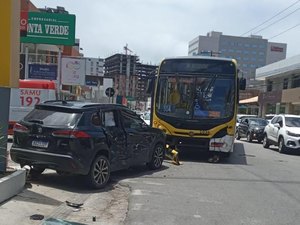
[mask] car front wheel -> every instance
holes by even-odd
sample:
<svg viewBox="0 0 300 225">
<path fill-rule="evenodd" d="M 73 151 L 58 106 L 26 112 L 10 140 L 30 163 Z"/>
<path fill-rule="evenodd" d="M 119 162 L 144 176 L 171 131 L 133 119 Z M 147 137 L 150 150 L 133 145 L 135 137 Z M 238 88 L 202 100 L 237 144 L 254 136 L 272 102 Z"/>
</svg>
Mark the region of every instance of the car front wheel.
<svg viewBox="0 0 300 225">
<path fill-rule="evenodd" d="M 247 135 L 247 140 L 248 142 L 252 142 L 252 140 L 251 133 L 249 131 Z"/>
<path fill-rule="evenodd" d="M 266 134 L 265 133 L 263 140 L 263 147 L 265 148 L 269 148 L 270 145 Z"/>
<path fill-rule="evenodd" d="M 162 166 L 163 161 L 165 152 L 164 146 L 161 144 L 157 144 L 155 147 L 155 148 L 152 155 L 151 160 L 148 164 L 148 167 L 153 170 L 158 169 Z"/>
<path fill-rule="evenodd" d="M 284 141 L 283 137 L 280 137 L 278 144 L 279 153 L 285 153 L 287 149 L 284 143 Z"/>
<path fill-rule="evenodd" d="M 89 174 L 87 176 L 87 180 L 90 186 L 94 188 L 99 189 L 104 188 L 107 183 L 110 177 L 110 163 L 107 157 L 102 155 L 98 155 L 100 156 L 96 156 L 91 166 Z"/>
<path fill-rule="evenodd" d="M 236 132 L 236 139 L 239 140 L 240 140 L 241 137 L 238 130 Z"/>
</svg>

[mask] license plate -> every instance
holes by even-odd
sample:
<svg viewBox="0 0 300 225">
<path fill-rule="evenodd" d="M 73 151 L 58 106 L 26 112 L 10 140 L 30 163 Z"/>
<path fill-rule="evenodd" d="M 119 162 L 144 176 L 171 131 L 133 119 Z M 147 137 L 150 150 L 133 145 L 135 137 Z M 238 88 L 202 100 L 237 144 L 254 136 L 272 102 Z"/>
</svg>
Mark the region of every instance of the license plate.
<svg viewBox="0 0 300 225">
<path fill-rule="evenodd" d="M 33 147 L 48 148 L 48 146 L 49 142 L 47 141 L 34 140 L 33 139 L 32 144 Z"/>
</svg>

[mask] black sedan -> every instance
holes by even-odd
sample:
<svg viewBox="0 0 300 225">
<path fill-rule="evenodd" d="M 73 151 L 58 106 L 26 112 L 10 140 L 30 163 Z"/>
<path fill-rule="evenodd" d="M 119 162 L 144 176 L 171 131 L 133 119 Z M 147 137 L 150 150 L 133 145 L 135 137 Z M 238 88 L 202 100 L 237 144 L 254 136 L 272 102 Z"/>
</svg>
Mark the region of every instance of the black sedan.
<svg viewBox="0 0 300 225">
<path fill-rule="evenodd" d="M 258 141 L 259 143 L 262 142 L 263 138 L 263 134 L 265 126 L 268 124 L 268 121 L 262 118 L 252 118 L 246 117 L 242 119 L 238 127 L 237 126 L 236 136 L 237 140 L 238 140 L 243 137 L 246 137 L 248 142 L 252 142 L 254 139 Z"/>
</svg>

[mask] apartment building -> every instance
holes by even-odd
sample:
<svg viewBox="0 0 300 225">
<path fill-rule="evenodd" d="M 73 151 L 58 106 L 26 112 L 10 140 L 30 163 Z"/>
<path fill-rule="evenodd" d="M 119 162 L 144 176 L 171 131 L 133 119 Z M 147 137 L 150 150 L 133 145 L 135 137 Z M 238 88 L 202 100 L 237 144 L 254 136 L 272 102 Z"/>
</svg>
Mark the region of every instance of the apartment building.
<svg viewBox="0 0 300 225">
<path fill-rule="evenodd" d="M 128 101 L 133 101 L 137 102 L 137 106 L 141 102 L 145 102 L 148 100 L 149 94 L 146 93 L 147 81 L 149 76 L 154 73 L 157 68 L 158 67 L 154 65 L 150 65 L 139 63 L 139 59 L 136 55 L 116 54 L 105 59 L 105 65 L 104 63 L 105 71 L 105 77 L 113 78 L 114 82 L 114 88 L 116 92 L 116 95 L 122 96 L 126 97 Z"/>
</svg>

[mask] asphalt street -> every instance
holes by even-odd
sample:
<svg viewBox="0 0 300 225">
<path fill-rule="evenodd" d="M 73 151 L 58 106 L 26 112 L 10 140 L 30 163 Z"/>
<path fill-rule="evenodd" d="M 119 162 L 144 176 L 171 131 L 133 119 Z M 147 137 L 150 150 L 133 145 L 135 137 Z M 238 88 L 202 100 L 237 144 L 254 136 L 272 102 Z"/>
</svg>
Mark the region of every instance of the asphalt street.
<svg viewBox="0 0 300 225">
<path fill-rule="evenodd" d="M 234 154 L 228 159 L 218 164 L 208 164 L 200 154 L 191 153 L 181 154 L 182 165 L 177 167 L 165 162 L 163 170 L 154 174 L 124 180 L 123 182 L 131 186 L 131 192 L 129 200 L 129 211 L 125 223 L 129 225 L 150 224 L 183 224 L 187 224 L 254 225 L 293 225 L 300 224 L 300 177 L 299 173 L 300 167 L 300 160 L 299 155 L 285 155 L 277 153 L 277 148 L 269 149 L 264 149 L 261 144 L 242 141 L 236 141 Z"/>
<path fill-rule="evenodd" d="M 205 157 L 201 154 L 194 152 L 181 153 L 180 158 L 183 165 L 177 166 L 166 161 L 160 171 L 149 171 L 145 165 L 113 174 L 112 179 L 107 188 L 101 191 L 94 191 L 88 190 L 84 187 L 80 177 L 66 176 L 60 176 L 50 170 L 43 174 L 39 180 L 29 181 L 23 192 L 0 206 L 0 212 L 3 216 L 0 220 L 0 224 L 41 224 L 41 221 L 31 221 L 29 216 L 38 213 L 43 215 L 47 218 L 57 218 L 84 224 L 124 224 L 128 225 L 151 224 L 184 224 L 257 225 L 298 225 L 300 220 L 300 163 L 300 154 L 291 154 L 287 155 L 278 153 L 276 147 L 269 149 L 264 149 L 261 144 L 247 142 L 243 140 L 235 142 L 235 150 L 231 157 L 216 164 L 207 163 Z M 80 210 L 75 210 L 66 205 L 65 200 L 84 203 Z M 92 221 L 92 217 L 96 217 L 96 221 Z"/>
</svg>

